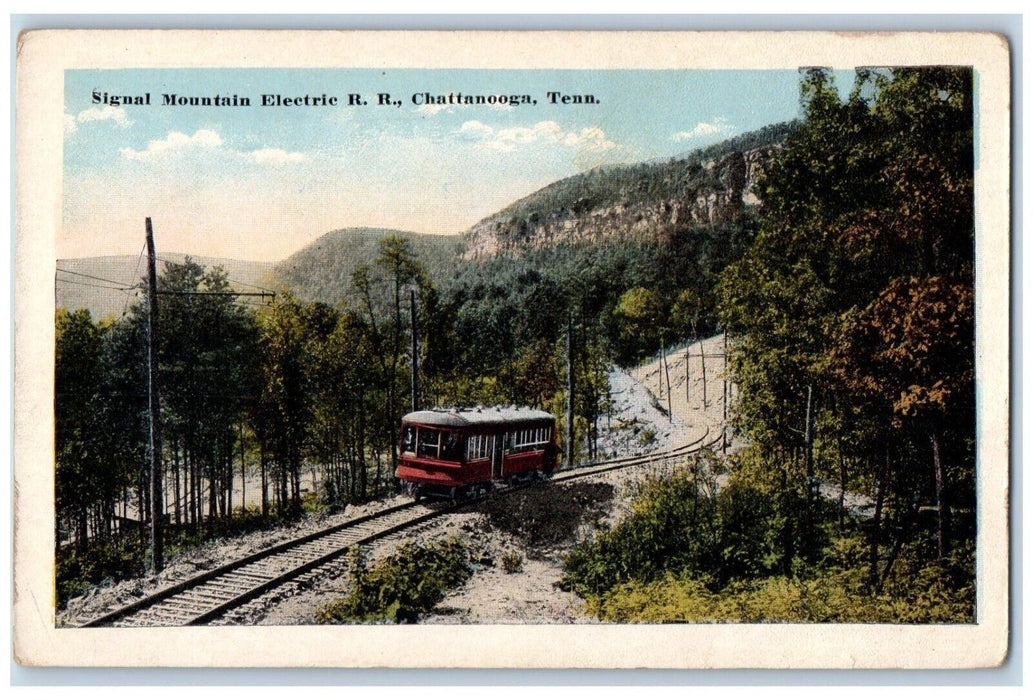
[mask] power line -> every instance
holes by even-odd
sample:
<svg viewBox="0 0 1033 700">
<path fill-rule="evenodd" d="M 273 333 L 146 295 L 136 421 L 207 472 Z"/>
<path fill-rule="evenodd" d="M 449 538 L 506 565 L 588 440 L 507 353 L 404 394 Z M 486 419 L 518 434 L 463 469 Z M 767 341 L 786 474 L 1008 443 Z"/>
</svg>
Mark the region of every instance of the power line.
<svg viewBox="0 0 1033 700">
<path fill-rule="evenodd" d="M 134 276 L 138 273 L 141 261 L 146 250 L 146 243 L 145 241 L 141 248 L 141 249 L 136 266 L 134 268 Z M 125 318 L 128 309 L 129 295 L 127 291 L 126 296 L 124 304 L 122 315 Z"/>
<path fill-rule="evenodd" d="M 137 288 L 135 287 L 117 287 L 93 284 L 86 282 L 82 282 L 75 280 L 68 280 L 56 279 L 55 282 L 57 283 L 78 285 L 83 286 L 102 289 L 106 289 L 123 292 L 128 292 Z"/>
<path fill-rule="evenodd" d="M 251 283 L 246 282 L 239 280 L 226 277 L 226 281 L 239 285 L 261 290 L 270 294 L 274 294 L 273 290 Z M 172 265 L 183 265 L 186 263 L 180 263 L 157 256 L 156 260 Z M 195 263 L 205 269 L 209 269 L 199 263 Z"/>
<path fill-rule="evenodd" d="M 238 280 L 227 278 L 227 281 L 240 285 L 257 289 L 270 293 L 274 293 L 273 290 L 257 285 L 250 283 L 245 282 Z"/>
<path fill-rule="evenodd" d="M 122 286 L 122 288 L 129 289 L 133 288 L 135 285 L 128 286 L 123 282 L 110 279 L 87 274 L 64 269 L 60 268 L 56 268 L 57 272 L 60 272 L 86 278 L 110 283 Z"/>
<path fill-rule="evenodd" d="M 221 296 L 244 297 L 258 297 L 267 298 L 265 297 L 275 298 L 275 293 L 271 292 L 228 292 L 206 291 L 175 291 L 169 290 L 167 291 L 158 291 L 157 295 L 188 296 Z"/>
</svg>

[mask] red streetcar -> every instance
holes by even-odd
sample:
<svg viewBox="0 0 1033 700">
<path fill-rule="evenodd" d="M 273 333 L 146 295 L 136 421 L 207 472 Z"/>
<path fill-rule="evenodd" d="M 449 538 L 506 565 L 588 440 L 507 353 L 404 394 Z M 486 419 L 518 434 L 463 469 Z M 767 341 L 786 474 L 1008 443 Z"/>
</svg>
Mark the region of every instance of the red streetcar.
<svg viewBox="0 0 1033 700">
<path fill-rule="evenodd" d="M 441 496 L 454 500 L 486 493 L 494 480 L 529 481 L 539 475 L 550 475 L 556 467 L 557 453 L 555 417 L 540 410 L 493 407 L 468 409 L 437 409 L 412 412 L 403 417 L 400 432 L 399 458 L 396 474 L 418 501 L 425 496 Z"/>
</svg>

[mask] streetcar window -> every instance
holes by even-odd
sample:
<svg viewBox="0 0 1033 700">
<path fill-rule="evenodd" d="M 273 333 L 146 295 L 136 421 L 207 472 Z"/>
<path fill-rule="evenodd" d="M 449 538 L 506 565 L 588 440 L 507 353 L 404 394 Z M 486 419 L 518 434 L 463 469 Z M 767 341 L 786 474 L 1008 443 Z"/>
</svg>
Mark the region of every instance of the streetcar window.
<svg viewBox="0 0 1033 700">
<path fill-rule="evenodd" d="M 451 432 L 447 432 L 443 434 L 441 449 L 441 459 L 451 461 L 460 461 L 462 457 L 462 442 L 460 436 Z"/>
<path fill-rule="evenodd" d="M 438 458 L 439 453 L 440 431 L 425 428 L 421 428 L 419 431 L 417 457 Z"/>
<path fill-rule="evenodd" d="M 484 435 L 475 435 L 469 437 L 467 443 L 467 460 L 473 460 L 484 459 L 488 457 L 488 451 L 489 445 L 488 436 Z"/>
<path fill-rule="evenodd" d="M 417 431 L 414 426 L 406 426 L 403 432 L 401 447 L 402 453 L 414 454 L 416 450 L 416 435 Z"/>
</svg>

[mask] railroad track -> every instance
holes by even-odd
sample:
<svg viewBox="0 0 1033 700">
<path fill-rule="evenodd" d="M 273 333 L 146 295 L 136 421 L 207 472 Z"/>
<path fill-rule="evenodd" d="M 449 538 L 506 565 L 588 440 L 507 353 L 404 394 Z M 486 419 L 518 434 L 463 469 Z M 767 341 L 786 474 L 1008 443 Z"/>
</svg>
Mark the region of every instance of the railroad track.
<svg viewBox="0 0 1033 700">
<path fill-rule="evenodd" d="M 156 627 L 199 625 L 208 623 L 274 589 L 311 573 L 340 557 L 353 547 L 370 543 L 458 509 L 471 503 L 467 501 L 456 505 L 408 503 L 388 508 L 276 545 L 183 581 L 84 623 L 81 627 Z M 707 441 L 709 429 L 704 435 L 681 447 L 639 456 L 607 460 L 556 473 L 551 480 L 555 482 L 571 481 L 610 471 L 678 458 L 715 444 L 717 439 Z M 520 488 L 507 486 L 495 490 L 496 496 Z"/>
</svg>

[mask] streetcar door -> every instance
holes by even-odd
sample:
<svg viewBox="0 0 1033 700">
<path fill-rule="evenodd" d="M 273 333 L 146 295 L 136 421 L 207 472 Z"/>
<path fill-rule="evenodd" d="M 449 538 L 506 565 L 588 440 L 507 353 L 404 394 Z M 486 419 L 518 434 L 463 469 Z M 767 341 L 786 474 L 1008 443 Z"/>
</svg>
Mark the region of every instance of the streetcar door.
<svg viewBox="0 0 1033 700">
<path fill-rule="evenodd" d="M 492 436 L 492 472 L 493 478 L 503 478 L 503 435 L 497 434 Z"/>
</svg>

